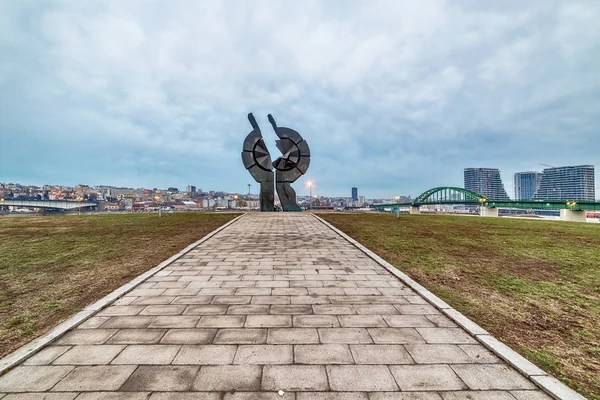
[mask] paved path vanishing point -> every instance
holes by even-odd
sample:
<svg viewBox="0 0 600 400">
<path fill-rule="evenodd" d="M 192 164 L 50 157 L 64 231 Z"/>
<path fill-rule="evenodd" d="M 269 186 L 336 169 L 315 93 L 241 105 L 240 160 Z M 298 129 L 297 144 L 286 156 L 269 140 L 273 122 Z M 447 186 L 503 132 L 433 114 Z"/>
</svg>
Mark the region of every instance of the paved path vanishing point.
<svg viewBox="0 0 600 400">
<path fill-rule="evenodd" d="M 309 400 L 456 400 L 531 400 L 550 399 L 526 378 L 500 360 L 373 260 L 310 214 L 247 214 L 153 276 L 129 293 L 0 378 L 0 396 L 1 400 L 24 399 L 92 399 Z M 44 392 L 45 396 L 18 394 L 12 392 Z"/>
</svg>

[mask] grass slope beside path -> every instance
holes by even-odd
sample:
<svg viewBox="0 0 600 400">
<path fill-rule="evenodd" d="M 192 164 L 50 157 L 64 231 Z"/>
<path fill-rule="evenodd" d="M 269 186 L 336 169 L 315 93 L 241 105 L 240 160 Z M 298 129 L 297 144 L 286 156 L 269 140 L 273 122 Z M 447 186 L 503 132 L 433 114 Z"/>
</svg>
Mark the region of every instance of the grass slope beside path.
<svg viewBox="0 0 600 400">
<path fill-rule="evenodd" d="M 157 214 L 123 214 L 113 215 L 0 217 L 0 357 L 48 331 L 62 320 L 77 312 L 178 252 L 236 216 L 232 214 L 177 213 L 159 218 Z"/>
<path fill-rule="evenodd" d="M 389 214 L 319 214 L 325 219 L 410 276 L 540 367 L 591 399 L 600 400 L 600 225 L 591 224 L 513 219 L 450 216 L 402 215 L 398 218 Z"/>
</svg>

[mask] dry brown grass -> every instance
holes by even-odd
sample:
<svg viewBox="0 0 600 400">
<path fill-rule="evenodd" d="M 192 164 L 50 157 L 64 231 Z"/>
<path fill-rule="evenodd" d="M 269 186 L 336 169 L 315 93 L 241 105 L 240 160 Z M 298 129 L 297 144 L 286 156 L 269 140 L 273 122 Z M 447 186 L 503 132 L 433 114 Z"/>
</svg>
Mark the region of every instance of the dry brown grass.
<svg viewBox="0 0 600 400">
<path fill-rule="evenodd" d="M 496 218 L 445 216 L 418 216 L 402 215 L 398 218 L 388 214 L 323 214 L 321 216 L 412 277 L 536 364 L 591 399 L 600 400 L 600 225 L 573 223 Z"/>
<path fill-rule="evenodd" d="M 177 213 L 160 218 L 155 214 L 73 216 L 54 216 L 0 217 L 0 357 L 44 333 L 61 321 L 119 287 L 169 257 L 236 216 L 232 214 Z"/>
</svg>

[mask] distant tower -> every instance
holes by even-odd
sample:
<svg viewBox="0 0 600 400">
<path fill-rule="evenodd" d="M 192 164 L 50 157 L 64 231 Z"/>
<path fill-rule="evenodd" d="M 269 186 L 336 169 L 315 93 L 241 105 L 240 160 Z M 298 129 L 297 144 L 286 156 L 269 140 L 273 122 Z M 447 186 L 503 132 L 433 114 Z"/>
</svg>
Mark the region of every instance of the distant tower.
<svg viewBox="0 0 600 400">
<path fill-rule="evenodd" d="M 352 200 L 353 202 L 357 202 L 358 200 L 358 189 L 356 187 L 352 187 Z"/>
<path fill-rule="evenodd" d="M 539 172 L 531 171 L 525 172 L 519 172 L 514 174 L 514 192 L 515 200 L 528 200 L 533 199 L 534 195 L 539 187 L 541 179 L 543 174 Z"/>
<path fill-rule="evenodd" d="M 576 200 L 595 201 L 595 173 L 593 165 L 580 165 L 578 166 L 569 166 L 548 168 L 544 169 L 540 184 L 533 198 L 536 200 L 559 200 L 557 201 Z"/>
<path fill-rule="evenodd" d="M 498 169 L 490 168 L 464 168 L 464 179 L 465 189 L 478 193 L 490 200 L 509 200 L 509 199 L 501 179 L 500 172 Z"/>
</svg>

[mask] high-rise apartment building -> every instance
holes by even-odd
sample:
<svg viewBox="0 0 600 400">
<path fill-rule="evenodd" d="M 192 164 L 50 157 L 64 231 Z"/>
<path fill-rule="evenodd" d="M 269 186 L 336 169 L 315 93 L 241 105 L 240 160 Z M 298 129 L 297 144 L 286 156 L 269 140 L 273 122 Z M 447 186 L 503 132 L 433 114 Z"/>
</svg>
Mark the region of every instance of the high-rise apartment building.
<svg viewBox="0 0 600 400">
<path fill-rule="evenodd" d="M 191 185 L 187 185 L 186 190 L 187 193 L 191 194 L 196 193 L 196 186 Z"/>
<path fill-rule="evenodd" d="M 539 172 L 533 171 L 529 171 L 525 172 L 519 172 L 514 174 L 514 196 L 516 200 L 529 200 L 533 198 L 540 184 L 541 180 L 543 174 Z"/>
<path fill-rule="evenodd" d="M 489 168 L 464 168 L 464 185 L 465 189 L 478 193 L 490 200 L 509 200 L 509 198 L 502 182 L 499 169 Z"/>
<path fill-rule="evenodd" d="M 353 202 L 357 202 L 358 200 L 358 189 L 355 187 L 353 187 L 352 190 L 352 200 Z"/>
<path fill-rule="evenodd" d="M 536 200 L 558 200 L 562 201 L 571 200 L 576 200 L 595 201 L 595 173 L 593 165 L 581 165 L 577 166 L 571 166 L 557 167 L 544 169 L 539 187 L 533 198 Z"/>
</svg>

